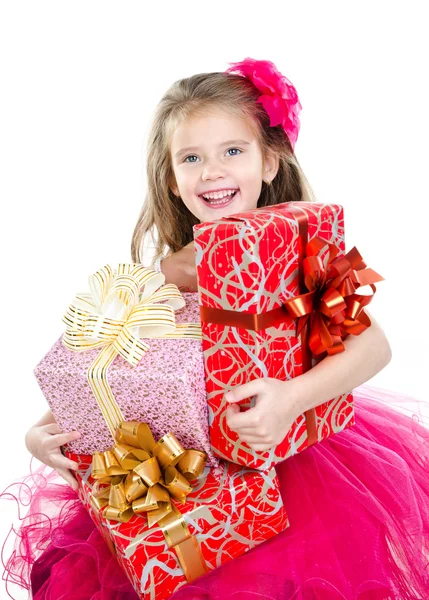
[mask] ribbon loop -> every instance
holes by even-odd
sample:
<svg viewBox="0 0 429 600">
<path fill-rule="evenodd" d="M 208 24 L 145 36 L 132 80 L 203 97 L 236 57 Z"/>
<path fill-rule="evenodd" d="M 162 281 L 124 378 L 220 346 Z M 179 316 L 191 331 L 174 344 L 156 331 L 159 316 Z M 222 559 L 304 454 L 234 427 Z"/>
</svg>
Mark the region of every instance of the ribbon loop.
<svg viewBox="0 0 429 600">
<path fill-rule="evenodd" d="M 170 465 L 176 465 L 185 452 L 185 450 L 173 433 L 168 433 L 159 440 L 153 447 L 153 453 L 157 458 L 162 467 L 165 468 Z"/>
</svg>

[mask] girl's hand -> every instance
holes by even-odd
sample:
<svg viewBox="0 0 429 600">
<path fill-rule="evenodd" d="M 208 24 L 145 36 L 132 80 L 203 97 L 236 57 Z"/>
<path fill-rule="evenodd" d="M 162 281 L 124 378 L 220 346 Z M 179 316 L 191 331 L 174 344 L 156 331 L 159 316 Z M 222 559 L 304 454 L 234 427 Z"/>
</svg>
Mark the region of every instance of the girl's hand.
<svg viewBox="0 0 429 600">
<path fill-rule="evenodd" d="M 302 414 L 302 401 L 299 394 L 299 377 L 286 381 L 282 381 L 272 378 L 257 379 L 236 387 L 225 395 L 225 399 L 232 404 L 227 408 L 226 419 L 228 426 L 233 430 L 237 432 L 240 438 L 256 451 L 265 451 L 283 441 L 295 420 Z M 256 402 L 255 406 L 241 413 L 240 407 L 233 403 L 236 402 L 256 395 Z"/>
<path fill-rule="evenodd" d="M 27 432 L 25 440 L 27 448 L 32 455 L 40 461 L 55 470 L 74 490 L 78 490 L 78 484 L 72 472 L 77 470 L 78 464 L 64 456 L 61 452 L 61 446 L 80 437 L 80 433 L 75 431 L 67 433 L 62 433 L 57 423 L 55 422 L 42 425 L 35 425 Z"/>
<path fill-rule="evenodd" d="M 192 241 L 186 246 L 175 253 L 164 258 L 161 263 L 161 268 L 166 279 L 165 283 L 171 283 L 175 284 L 179 287 L 187 287 L 191 291 L 197 291 L 197 282 L 196 259 L 195 255 L 194 242 Z"/>
</svg>

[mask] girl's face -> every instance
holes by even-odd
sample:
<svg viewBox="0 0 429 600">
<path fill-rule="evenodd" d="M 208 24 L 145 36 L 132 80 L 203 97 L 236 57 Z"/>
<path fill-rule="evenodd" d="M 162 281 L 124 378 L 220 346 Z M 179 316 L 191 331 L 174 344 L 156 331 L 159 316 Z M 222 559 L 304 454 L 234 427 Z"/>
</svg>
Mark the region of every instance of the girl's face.
<svg viewBox="0 0 429 600">
<path fill-rule="evenodd" d="M 176 183 L 170 187 L 176 196 L 180 196 L 181 200 L 200 222 L 211 221 L 256 208 L 261 191 L 263 179 L 271 181 L 276 175 L 278 168 L 278 158 L 273 156 L 264 161 L 259 143 L 251 127 L 243 120 L 219 110 L 212 109 L 203 116 L 190 116 L 174 132 L 171 143 L 171 157 Z"/>
</svg>

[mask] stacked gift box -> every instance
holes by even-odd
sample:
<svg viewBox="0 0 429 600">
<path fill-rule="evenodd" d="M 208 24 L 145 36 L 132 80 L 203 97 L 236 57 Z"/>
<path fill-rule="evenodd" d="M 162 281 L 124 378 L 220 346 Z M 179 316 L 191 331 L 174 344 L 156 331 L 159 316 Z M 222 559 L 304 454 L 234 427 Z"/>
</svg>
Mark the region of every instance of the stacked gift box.
<svg viewBox="0 0 429 600">
<path fill-rule="evenodd" d="M 289 526 L 274 465 L 354 424 L 353 397 L 351 391 L 306 412 L 296 420 L 282 443 L 267 452 L 255 452 L 226 425 L 224 394 L 237 385 L 265 376 L 285 380 L 299 376 L 327 355 L 344 350 L 343 340 L 351 333 L 358 334 L 371 324 L 363 309 L 371 297 L 356 294 L 358 287 L 383 279 L 366 267 L 356 249 L 345 254 L 343 208 L 338 205 L 294 202 L 265 208 L 194 226 L 199 294 L 180 293 L 176 286 L 164 283 L 164 276 L 140 265 L 120 264 L 115 270 L 107 265 L 89 278 L 90 293 L 78 294 L 65 313 L 66 331 L 35 369 L 35 375 L 62 430 L 79 430 L 83 436 L 67 446 L 66 454 L 78 463 L 79 496 L 141 598 L 162 600 L 187 583 L 264 542 Z M 252 406 L 249 398 L 241 408 Z"/>
</svg>

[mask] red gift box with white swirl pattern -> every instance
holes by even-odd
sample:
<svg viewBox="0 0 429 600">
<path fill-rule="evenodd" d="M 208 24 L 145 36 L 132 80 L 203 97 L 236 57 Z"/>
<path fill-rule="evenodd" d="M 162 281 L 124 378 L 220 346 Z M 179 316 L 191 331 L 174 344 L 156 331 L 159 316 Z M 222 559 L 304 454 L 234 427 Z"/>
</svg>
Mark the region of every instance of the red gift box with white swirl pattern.
<svg viewBox="0 0 429 600">
<path fill-rule="evenodd" d="M 173 504 L 182 514 L 193 540 L 202 556 L 205 572 L 212 570 L 252 549 L 287 528 L 289 524 L 280 493 L 278 480 L 274 470 L 264 473 L 221 461 L 220 466 L 212 468 L 206 467 L 203 474 L 194 482 L 192 491 L 183 503 L 173 500 Z M 169 598 L 174 592 L 188 582 L 174 547 L 169 548 L 162 528 L 156 524 L 149 528 L 145 514 L 134 514 L 128 522 L 115 522 L 103 516 L 103 508 L 97 508 L 92 501 L 97 481 L 91 477 L 91 456 L 74 454 L 66 451 L 66 455 L 80 464 L 76 475 L 79 485 L 79 496 L 105 540 L 142 600 L 163 600 Z"/>
<path fill-rule="evenodd" d="M 355 294 L 359 286 L 369 284 L 375 293 L 374 282 L 384 279 L 365 265 L 356 247 L 345 255 L 344 221 L 343 207 L 339 205 L 304 202 L 291 202 L 262 208 L 194 226 L 194 234 L 207 396 L 209 410 L 211 447 L 216 455 L 225 460 L 263 470 L 355 424 L 352 391 L 343 394 L 308 411 L 297 419 L 281 443 L 265 452 L 255 451 L 227 426 L 225 415 L 227 404 L 223 396 L 234 387 L 258 378 L 275 378 L 286 381 L 307 371 L 326 355 L 344 351 L 343 339 L 351 333 L 358 335 L 371 324 L 363 308 L 373 297 Z M 238 403 L 245 409 L 251 407 L 251 399 Z"/>
</svg>

